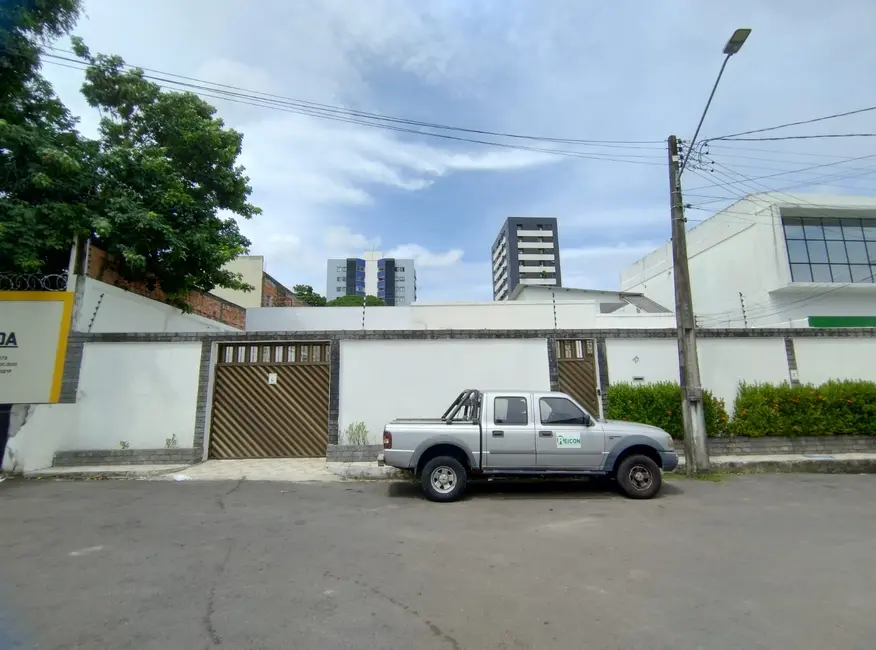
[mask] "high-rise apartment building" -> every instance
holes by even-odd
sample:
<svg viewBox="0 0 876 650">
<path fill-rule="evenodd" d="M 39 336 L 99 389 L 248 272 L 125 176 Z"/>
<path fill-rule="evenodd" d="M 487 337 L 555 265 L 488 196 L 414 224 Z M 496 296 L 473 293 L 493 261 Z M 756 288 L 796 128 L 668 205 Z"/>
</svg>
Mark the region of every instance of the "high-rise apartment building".
<svg viewBox="0 0 876 650">
<path fill-rule="evenodd" d="M 327 266 L 326 298 L 330 301 L 342 296 L 353 295 L 358 296 L 373 295 L 383 299 L 387 306 L 400 306 L 412 304 L 417 298 L 417 289 L 415 265 L 413 259 L 384 258 L 382 252 L 364 252 L 362 258 L 328 259 Z"/>
<path fill-rule="evenodd" d="M 492 247 L 492 272 L 494 301 L 507 300 L 511 293 L 518 284 L 549 286 L 561 286 L 560 252 L 557 228 L 557 219 L 552 217 L 509 217 L 504 223 Z"/>
</svg>

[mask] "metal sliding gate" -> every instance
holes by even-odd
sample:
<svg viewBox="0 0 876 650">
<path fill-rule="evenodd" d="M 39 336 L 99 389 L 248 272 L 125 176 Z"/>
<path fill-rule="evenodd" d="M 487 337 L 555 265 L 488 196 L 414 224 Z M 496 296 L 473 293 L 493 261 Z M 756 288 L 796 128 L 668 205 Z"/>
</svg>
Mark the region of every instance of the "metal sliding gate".
<svg viewBox="0 0 876 650">
<path fill-rule="evenodd" d="M 324 342 L 314 343 L 283 342 L 275 343 L 221 345 L 216 369 L 209 449 L 209 459 L 315 457 L 325 456 L 328 437 L 329 380 L 329 344 Z"/>
<path fill-rule="evenodd" d="M 559 389 L 573 397 L 595 416 L 600 414 L 595 350 L 595 342 L 592 338 L 582 340 L 557 340 L 557 357 L 559 381 Z"/>
</svg>

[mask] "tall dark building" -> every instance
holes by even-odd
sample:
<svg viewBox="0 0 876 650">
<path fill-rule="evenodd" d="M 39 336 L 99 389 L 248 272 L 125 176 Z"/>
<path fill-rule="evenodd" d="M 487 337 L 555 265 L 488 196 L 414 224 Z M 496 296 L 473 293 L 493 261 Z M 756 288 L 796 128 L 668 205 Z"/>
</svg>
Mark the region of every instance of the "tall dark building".
<svg viewBox="0 0 876 650">
<path fill-rule="evenodd" d="M 518 284 L 525 284 L 545 286 L 561 286 L 560 252 L 557 225 L 557 219 L 552 217 L 509 217 L 504 223 L 497 236 L 492 247 L 492 272 L 494 301 L 507 300 Z"/>
</svg>

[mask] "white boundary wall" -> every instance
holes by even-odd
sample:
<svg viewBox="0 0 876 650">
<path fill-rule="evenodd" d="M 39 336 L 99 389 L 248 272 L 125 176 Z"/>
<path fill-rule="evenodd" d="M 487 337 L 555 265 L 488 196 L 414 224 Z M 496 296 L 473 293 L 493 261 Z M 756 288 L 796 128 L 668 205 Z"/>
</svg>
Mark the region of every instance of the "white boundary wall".
<svg viewBox="0 0 876 650">
<path fill-rule="evenodd" d="M 476 303 L 420 303 L 409 306 L 387 307 L 324 307 L 247 308 L 246 330 L 251 332 L 268 331 L 306 331 L 363 330 L 363 312 L 365 330 L 445 330 L 476 329 L 504 330 L 539 329 L 544 330 L 570 328 L 581 329 L 654 329 L 674 327 L 676 319 L 672 313 L 600 314 L 598 302 L 548 301 L 503 301 Z"/>
<path fill-rule="evenodd" d="M 524 340 L 352 341 L 341 341 L 339 389 L 339 436 L 342 443 L 346 442 L 345 431 L 349 424 L 360 421 L 366 423 L 371 443 L 376 444 L 382 441 L 383 426 L 392 419 L 402 417 L 439 417 L 461 391 L 467 388 L 493 389 L 550 390 L 550 381 L 546 339 Z"/>
<path fill-rule="evenodd" d="M 15 406 L 2 468 L 11 471 L 28 471 L 50 467 L 55 452 L 62 451 L 121 449 L 121 441 L 127 442 L 130 449 L 162 449 L 175 434 L 177 448 L 191 448 L 193 444 L 201 350 L 201 343 L 85 343 L 76 404 Z"/>
<path fill-rule="evenodd" d="M 731 413 L 739 382 L 758 383 L 782 383 L 790 380 L 786 352 L 783 338 L 702 338 L 697 341 L 702 385 L 724 401 L 727 408 Z M 606 345 L 610 384 L 625 382 L 640 384 L 679 380 L 679 365 L 676 339 L 608 339 Z M 854 339 L 859 342 L 870 342 L 876 352 L 876 339 Z M 844 342 L 841 338 L 830 342 Z M 873 374 L 876 380 L 876 365 Z"/>
<path fill-rule="evenodd" d="M 876 339 L 860 339 L 796 338 L 794 344 L 800 382 L 818 384 L 833 379 L 860 379 L 876 381 Z"/>
</svg>

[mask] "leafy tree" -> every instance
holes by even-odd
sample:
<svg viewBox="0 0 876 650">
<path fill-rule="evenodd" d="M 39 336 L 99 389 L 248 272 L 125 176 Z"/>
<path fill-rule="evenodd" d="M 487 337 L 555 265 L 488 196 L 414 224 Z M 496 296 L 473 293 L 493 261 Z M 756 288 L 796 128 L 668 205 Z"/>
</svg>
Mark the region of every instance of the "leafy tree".
<svg viewBox="0 0 876 650">
<path fill-rule="evenodd" d="M 224 264 L 247 252 L 250 242 L 241 234 L 233 215 L 248 219 L 262 211 L 247 201 L 252 190 L 241 166 L 236 163 L 242 147 L 242 134 L 226 128 L 213 107 L 192 93 L 164 92 L 139 69 L 127 69 L 120 56 L 92 55 L 79 38 L 73 38 L 75 54 L 89 63 L 82 91 L 89 104 L 101 110 L 99 150 L 96 158 L 101 177 L 93 203 L 95 216 L 92 224 L 98 245 L 119 260 L 121 275 L 127 279 L 144 282 L 151 288 L 158 285 L 176 304 L 192 290 L 209 291 L 217 286 L 235 289 L 252 289 L 238 275 L 221 268 Z"/>
<path fill-rule="evenodd" d="M 119 57 L 94 56 L 76 39 L 75 52 L 89 64 L 83 94 L 102 114 L 99 141 L 84 140 L 75 130 L 76 122 L 38 72 L 42 43 L 69 32 L 79 15 L 81 0 L 0 0 L 0 266 L 0 271 L 51 273 L 66 268 L 73 239 L 77 234 L 92 238 L 118 260 L 120 276 L 131 281 L 142 281 L 151 288 L 160 285 L 172 303 L 184 308 L 183 297 L 193 289 L 208 291 L 216 286 L 249 289 L 239 276 L 222 269 L 222 265 L 248 250 L 249 241 L 241 235 L 234 217 L 250 218 L 260 211 L 247 201 L 252 188 L 237 161 L 243 136 L 225 127 L 211 106 L 191 93 L 164 93 L 139 70 L 127 70 Z"/>
<path fill-rule="evenodd" d="M 76 122 L 39 73 L 41 46 L 45 41 L 64 34 L 72 27 L 80 11 L 80 0 L 7 0 L 0 4 L 0 149 L 0 272 L 48 273 L 61 271 L 67 267 L 71 242 L 76 234 L 89 234 L 90 211 L 87 202 L 94 186 L 93 161 L 97 146 L 80 137 L 75 128 Z"/>
<path fill-rule="evenodd" d="M 326 303 L 326 306 L 344 306 L 361 307 L 363 303 L 362 296 L 348 295 L 346 296 L 342 296 Z M 384 300 L 372 295 L 365 295 L 365 307 L 385 306 Z"/>
<path fill-rule="evenodd" d="M 298 284 L 293 286 L 293 295 L 299 300 L 310 306 L 326 306 L 326 298 L 314 292 L 313 287 L 309 285 Z"/>
</svg>

